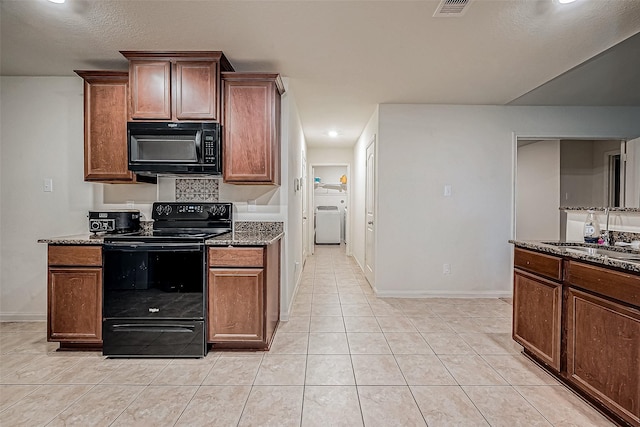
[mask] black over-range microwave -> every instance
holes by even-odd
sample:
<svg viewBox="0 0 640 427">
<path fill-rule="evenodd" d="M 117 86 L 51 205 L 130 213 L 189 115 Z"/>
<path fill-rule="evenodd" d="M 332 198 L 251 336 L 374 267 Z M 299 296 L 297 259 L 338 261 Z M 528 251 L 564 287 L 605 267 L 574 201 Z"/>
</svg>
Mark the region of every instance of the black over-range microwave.
<svg viewBox="0 0 640 427">
<path fill-rule="evenodd" d="M 129 169 L 137 174 L 145 175 L 194 173 L 199 174 L 220 175 L 222 170 L 220 140 L 220 123 L 197 123 L 187 122 L 183 123 L 167 122 L 129 122 L 127 126 L 128 136 L 128 163 Z"/>
</svg>

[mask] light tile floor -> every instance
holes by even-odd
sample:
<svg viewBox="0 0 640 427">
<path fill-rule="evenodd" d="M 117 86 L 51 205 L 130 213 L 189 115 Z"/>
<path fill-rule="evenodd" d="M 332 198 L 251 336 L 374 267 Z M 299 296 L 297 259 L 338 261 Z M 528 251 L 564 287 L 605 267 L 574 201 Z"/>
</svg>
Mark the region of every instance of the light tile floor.
<svg viewBox="0 0 640 427">
<path fill-rule="evenodd" d="M 610 426 L 607 420 L 521 354 L 521 348 L 511 340 L 511 301 L 498 299 L 384 299 L 375 297 L 356 263 L 339 246 L 319 246 L 306 263 L 289 322 L 281 322 L 270 352 L 212 352 L 204 359 L 107 360 L 98 353 L 56 353 L 57 343 L 46 343 L 44 323 L 0 323 L 0 426 L 133 426 L 219 426 L 479 426 Z"/>
</svg>

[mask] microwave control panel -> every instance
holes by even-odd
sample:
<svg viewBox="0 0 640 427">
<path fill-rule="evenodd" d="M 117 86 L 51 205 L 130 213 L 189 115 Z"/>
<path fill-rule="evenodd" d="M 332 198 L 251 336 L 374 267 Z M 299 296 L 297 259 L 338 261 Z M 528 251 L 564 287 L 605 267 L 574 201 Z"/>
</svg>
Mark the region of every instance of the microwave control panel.
<svg viewBox="0 0 640 427">
<path fill-rule="evenodd" d="M 209 132 L 205 132 L 204 137 L 204 163 L 215 164 L 217 160 L 216 159 L 217 155 L 216 150 L 217 145 L 213 133 Z"/>
</svg>

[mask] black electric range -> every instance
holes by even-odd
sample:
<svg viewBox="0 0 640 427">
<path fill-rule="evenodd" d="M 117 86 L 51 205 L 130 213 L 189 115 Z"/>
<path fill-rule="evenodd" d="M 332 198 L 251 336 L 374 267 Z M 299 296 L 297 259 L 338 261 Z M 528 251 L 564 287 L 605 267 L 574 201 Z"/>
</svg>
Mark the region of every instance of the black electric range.
<svg viewBox="0 0 640 427">
<path fill-rule="evenodd" d="M 103 250 L 104 263 L 103 276 L 103 354 L 112 357 L 203 357 L 207 354 L 206 335 L 206 258 L 204 242 L 211 237 L 232 231 L 232 205 L 228 203 L 200 203 L 158 202 L 153 205 L 152 217 L 154 221 L 152 231 L 105 236 Z"/>
</svg>

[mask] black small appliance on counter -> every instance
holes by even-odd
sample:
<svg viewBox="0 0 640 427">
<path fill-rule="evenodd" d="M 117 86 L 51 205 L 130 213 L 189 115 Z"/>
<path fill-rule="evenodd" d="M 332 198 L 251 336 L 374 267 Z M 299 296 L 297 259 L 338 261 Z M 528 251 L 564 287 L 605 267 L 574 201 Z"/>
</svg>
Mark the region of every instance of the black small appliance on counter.
<svg viewBox="0 0 640 427">
<path fill-rule="evenodd" d="M 153 230 L 135 233 L 106 235 L 104 239 L 103 254 L 103 355 L 113 357 L 204 357 L 207 353 L 206 330 L 206 255 L 204 242 L 211 237 L 232 231 L 232 203 L 197 203 L 155 202 L 152 209 Z"/>
<path fill-rule="evenodd" d="M 140 214 L 139 210 L 103 210 L 101 211 L 89 211 L 89 231 L 95 233 L 129 233 L 138 231 L 140 228 Z"/>
</svg>

